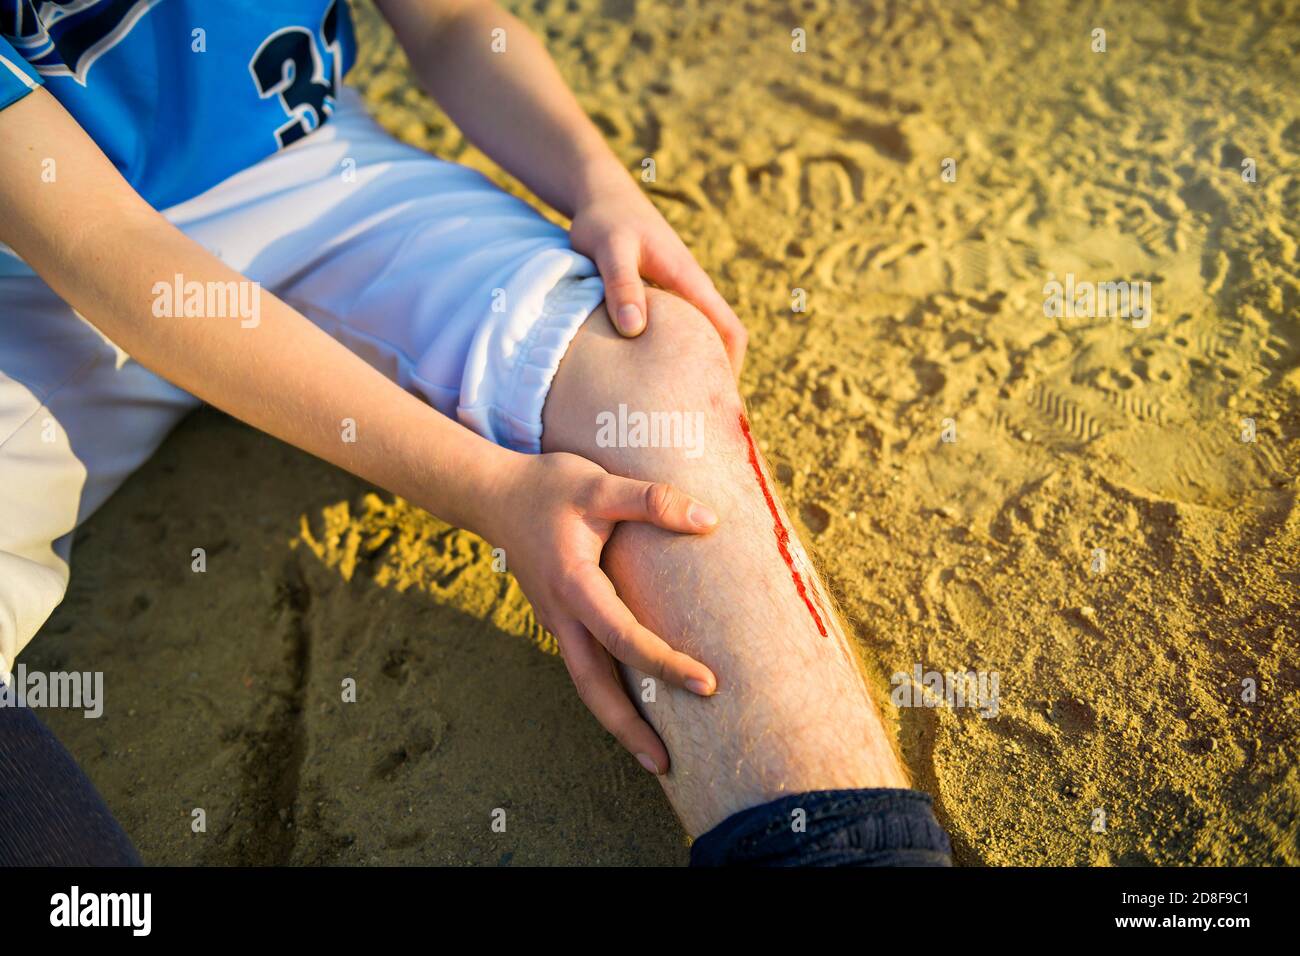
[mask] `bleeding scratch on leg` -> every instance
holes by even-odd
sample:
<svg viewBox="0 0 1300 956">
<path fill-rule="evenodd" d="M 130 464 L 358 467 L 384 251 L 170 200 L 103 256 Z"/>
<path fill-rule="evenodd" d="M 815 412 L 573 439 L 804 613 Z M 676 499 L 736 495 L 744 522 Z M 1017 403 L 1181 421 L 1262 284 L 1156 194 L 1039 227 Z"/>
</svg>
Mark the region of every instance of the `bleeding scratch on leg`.
<svg viewBox="0 0 1300 956">
<path fill-rule="evenodd" d="M 781 520 L 777 504 L 764 475 L 760 464 L 756 447 L 745 415 L 741 413 L 739 417 L 739 424 L 748 446 L 748 458 L 774 522 L 774 528 L 779 552 L 790 571 L 796 589 L 812 617 L 820 634 L 824 637 L 828 636 L 826 628 L 808 592 L 807 584 L 796 567 L 789 545 L 790 533 Z"/>
</svg>

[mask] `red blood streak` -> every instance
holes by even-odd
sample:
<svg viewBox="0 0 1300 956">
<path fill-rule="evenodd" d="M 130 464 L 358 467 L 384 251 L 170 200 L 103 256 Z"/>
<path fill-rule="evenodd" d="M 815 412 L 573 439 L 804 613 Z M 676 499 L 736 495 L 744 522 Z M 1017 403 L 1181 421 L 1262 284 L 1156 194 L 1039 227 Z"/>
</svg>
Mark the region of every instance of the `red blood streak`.
<svg viewBox="0 0 1300 956">
<path fill-rule="evenodd" d="M 757 450 L 746 418 L 743 413 L 739 417 L 739 424 L 748 446 L 748 458 L 774 522 L 774 529 L 780 554 L 789 569 L 796 589 L 812 617 L 822 637 L 828 636 L 826 629 L 811 599 L 803 577 L 796 568 L 789 546 L 790 533 L 782 523 L 776 502 L 770 490 L 760 465 Z"/>
</svg>

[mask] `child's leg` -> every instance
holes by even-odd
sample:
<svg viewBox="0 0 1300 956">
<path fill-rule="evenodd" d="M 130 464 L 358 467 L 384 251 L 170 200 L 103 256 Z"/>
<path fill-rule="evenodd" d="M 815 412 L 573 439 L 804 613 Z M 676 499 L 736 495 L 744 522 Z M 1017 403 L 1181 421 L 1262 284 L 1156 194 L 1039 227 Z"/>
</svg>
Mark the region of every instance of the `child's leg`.
<svg viewBox="0 0 1300 956">
<path fill-rule="evenodd" d="M 662 686 L 644 706 L 668 744 L 675 765 L 664 785 L 691 832 L 698 834 L 734 812 L 784 794 L 820 789 L 901 786 L 903 779 L 833 614 L 789 527 L 740 423 L 740 404 L 716 336 L 697 312 L 670 296 L 650 296 L 650 330 L 636 342 L 618 339 L 600 309 L 600 281 L 592 264 L 570 250 L 565 233 L 468 170 L 422 156 L 378 131 L 353 98 L 342 102 L 334 120 L 315 135 L 168 213 L 182 229 L 314 319 L 397 381 L 483 435 L 520 450 L 539 451 L 545 400 L 545 448 L 576 451 L 616 472 L 671 481 L 719 511 L 725 524 L 702 542 L 671 538 L 644 527 L 622 527 L 605 552 L 612 577 L 641 621 L 712 666 L 722 685 L 716 698 L 687 700 Z M 61 598 L 67 578 L 67 533 L 140 464 L 193 401 L 104 344 L 38 281 L 0 279 L 0 482 L 22 491 L 0 499 L 0 655 L 7 666 Z M 622 405 L 644 411 L 699 410 L 706 424 L 702 457 L 687 457 L 681 449 L 610 448 L 597 441 L 596 415 Z M 928 815 L 886 808 L 871 826 L 881 832 L 933 827 Z M 808 800 L 807 811 L 828 826 L 867 797 Z M 10 316 L 36 315 L 27 291 L 56 322 L 10 324 Z M 40 381 L 25 380 L 32 360 L 57 362 Z M 847 838 L 861 845 L 866 829 Z"/>
<path fill-rule="evenodd" d="M 725 525 L 703 542 L 673 539 L 647 528 L 621 528 L 605 552 L 616 583 L 643 623 L 705 660 L 722 680 L 722 693 L 709 701 L 687 700 L 662 686 L 647 711 L 665 738 L 675 765 L 665 786 L 688 827 L 697 834 L 728 814 L 778 795 L 821 788 L 903 786 L 905 778 L 870 703 L 847 643 L 796 540 L 778 543 L 775 488 L 765 476 L 771 502 L 761 488 L 740 423 L 741 404 L 716 335 L 698 312 L 669 295 L 652 296 L 650 330 L 637 341 L 620 340 L 599 308 L 601 289 L 593 264 L 572 252 L 565 233 L 467 170 L 417 154 L 380 132 L 350 98 L 320 134 L 173 214 L 200 240 L 209 222 L 229 234 L 237 221 L 297 226 L 257 249 L 239 250 L 229 261 L 260 276 L 285 275 L 275 291 L 409 389 L 491 439 L 523 451 L 563 449 L 579 453 L 612 471 L 673 482 L 718 509 Z M 597 443 L 596 414 L 617 411 L 620 403 L 645 411 L 698 410 L 706 417 L 704 455 L 688 459 L 680 450 L 608 448 Z M 340 181 L 336 170 L 347 157 L 355 160 L 355 181 Z"/>
<path fill-rule="evenodd" d="M 722 524 L 706 538 L 674 536 L 644 524 L 623 524 L 605 550 L 605 565 L 625 602 L 645 626 L 711 667 L 719 681 L 718 695 L 704 700 L 659 684 L 650 703 L 643 699 L 643 675 L 625 671 L 626 682 L 668 747 L 673 767 L 662 784 L 688 830 L 697 836 L 735 812 L 793 793 L 829 789 L 907 786 L 907 779 L 866 690 L 858 662 L 776 496 L 775 482 L 758 464 L 757 437 L 747 434 L 741 401 L 717 335 L 696 310 L 674 296 L 650 289 L 648 330 L 637 340 L 621 339 L 600 309 L 583 326 L 560 366 L 544 408 L 543 449 L 578 453 L 621 475 L 670 483 L 716 509 Z M 601 415 L 618 417 L 620 404 L 633 413 L 677 412 L 704 425 L 698 455 L 683 447 L 607 447 L 610 433 L 600 434 Z"/>
</svg>

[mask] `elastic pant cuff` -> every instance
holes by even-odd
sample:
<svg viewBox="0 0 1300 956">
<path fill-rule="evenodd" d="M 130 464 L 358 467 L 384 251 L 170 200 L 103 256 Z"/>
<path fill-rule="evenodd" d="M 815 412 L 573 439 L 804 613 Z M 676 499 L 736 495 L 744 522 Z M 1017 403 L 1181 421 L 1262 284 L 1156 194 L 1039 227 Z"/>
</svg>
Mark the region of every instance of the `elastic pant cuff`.
<svg viewBox="0 0 1300 956">
<path fill-rule="evenodd" d="M 791 795 L 736 813 L 697 839 L 691 849 L 691 866 L 829 867 L 834 866 L 951 866 L 951 849 L 948 837 L 934 816 L 930 795 L 915 790 L 878 788 L 817 791 Z"/>
</svg>

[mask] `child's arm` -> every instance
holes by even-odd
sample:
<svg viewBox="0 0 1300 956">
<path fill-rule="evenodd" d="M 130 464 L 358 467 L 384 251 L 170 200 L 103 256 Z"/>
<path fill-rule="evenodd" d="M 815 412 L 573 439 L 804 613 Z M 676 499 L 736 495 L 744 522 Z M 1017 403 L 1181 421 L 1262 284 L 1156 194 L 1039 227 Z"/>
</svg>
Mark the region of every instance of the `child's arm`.
<svg viewBox="0 0 1300 956">
<path fill-rule="evenodd" d="M 536 592 L 529 595 L 553 626 L 580 624 L 605 643 L 626 639 L 625 662 L 681 686 L 694 677 L 714 686 L 711 673 L 637 624 L 599 568 L 600 551 L 617 520 L 644 520 L 681 533 L 707 530 L 688 521 L 690 498 L 664 488 L 609 475 L 586 459 L 561 455 L 526 456 L 495 446 L 406 392 L 265 290 L 260 292 L 260 322 L 246 329 L 237 318 L 172 318 L 153 315 L 154 285 L 180 274 L 186 282 L 246 282 L 147 205 L 57 101 L 40 88 L 0 112 L 0 241 L 10 246 L 73 308 L 141 364 L 216 407 L 366 479 L 506 548 L 512 567 L 527 572 Z M 655 753 L 666 768 L 668 755 L 654 733 L 625 698 L 592 708 L 634 753 Z M 357 422 L 357 441 L 342 441 L 344 418 Z M 46 158 L 56 160 L 57 177 L 50 183 L 41 177 Z M 655 512 L 653 504 L 669 500 L 674 507 Z"/>
<path fill-rule="evenodd" d="M 716 326 L 738 375 L 748 337 L 744 327 L 678 237 L 619 162 L 569 90 L 543 46 L 520 21 L 489 0 L 375 0 L 394 30 L 426 89 L 471 141 L 558 211 L 572 219 L 573 246 L 592 257 L 605 280 L 608 311 L 622 334 L 636 335 L 644 328 L 645 300 L 642 275 L 692 301 Z"/>
<path fill-rule="evenodd" d="M 140 363 L 202 399 L 267 432 L 391 490 L 462 526 L 475 527 L 475 516 L 466 509 L 468 487 L 491 487 L 492 471 L 509 453 L 460 427 L 385 378 L 299 314 L 262 289 L 259 324 L 245 329 L 237 318 L 158 318 L 153 316 L 154 284 L 180 274 L 187 281 L 243 282 L 247 281 L 167 222 L 135 193 L 61 105 L 42 89 L 0 112 L 0 240 L 13 248 L 65 301 Z M 358 422 L 359 441 L 350 444 L 339 440 L 344 417 Z M 56 161 L 54 182 L 42 181 L 42 162 L 48 156 Z"/>
</svg>

